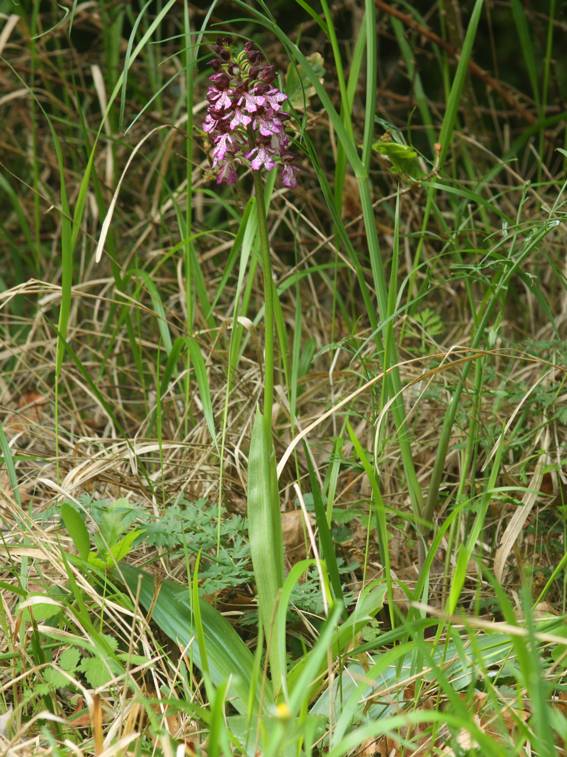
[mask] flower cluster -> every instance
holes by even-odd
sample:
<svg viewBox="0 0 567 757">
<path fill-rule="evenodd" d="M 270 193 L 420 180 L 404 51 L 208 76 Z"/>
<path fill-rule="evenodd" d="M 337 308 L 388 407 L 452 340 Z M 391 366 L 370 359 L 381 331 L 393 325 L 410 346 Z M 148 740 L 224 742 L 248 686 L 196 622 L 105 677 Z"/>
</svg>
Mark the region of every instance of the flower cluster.
<svg viewBox="0 0 567 757">
<path fill-rule="evenodd" d="M 295 187 L 297 183 L 293 152 L 290 148 L 290 140 L 284 129 L 289 116 L 281 107 L 288 97 L 274 85 L 276 72 L 274 67 L 266 63 L 258 49 L 251 43 L 246 43 L 243 50 L 236 54 L 229 38 L 221 38 L 214 47 L 215 57 L 212 62 L 214 73 L 209 77 L 210 85 L 207 92 L 208 109 L 202 128 L 208 133 L 212 143 L 210 158 L 219 183 L 233 184 L 237 180 L 237 166 L 249 166 L 254 172 L 263 169 L 269 171 L 279 165 L 281 183 L 286 187 Z"/>
</svg>

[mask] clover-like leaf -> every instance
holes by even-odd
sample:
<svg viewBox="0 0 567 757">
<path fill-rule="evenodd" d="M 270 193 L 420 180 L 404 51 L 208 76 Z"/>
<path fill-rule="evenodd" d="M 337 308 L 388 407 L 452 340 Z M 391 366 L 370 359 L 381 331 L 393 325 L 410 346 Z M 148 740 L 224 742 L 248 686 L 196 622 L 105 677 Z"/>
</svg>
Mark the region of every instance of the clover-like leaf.
<svg viewBox="0 0 567 757">
<path fill-rule="evenodd" d="M 372 145 L 375 152 L 387 159 L 390 165 L 390 169 L 393 174 L 403 174 L 415 180 L 423 178 L 425 174 L 420 165 L 419 157 L 417 151 L 411 146 L 393 140 L 389 132 L 385 132 L 387 133 Z"/>
</svg>

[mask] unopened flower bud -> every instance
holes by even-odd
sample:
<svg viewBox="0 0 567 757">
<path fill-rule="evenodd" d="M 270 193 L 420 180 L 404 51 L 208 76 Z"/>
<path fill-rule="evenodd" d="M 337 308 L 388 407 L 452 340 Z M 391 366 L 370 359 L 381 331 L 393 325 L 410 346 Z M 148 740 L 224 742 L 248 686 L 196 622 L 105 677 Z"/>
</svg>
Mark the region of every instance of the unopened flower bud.
<svg viewBox="0 0 567 757">
<path fill-rule="evenodd" d="M 258 74 L 258 79 L 269 84 L 270 84 L 274 81 L 276 72 L 275 67 L 271 65 L 266 65 L 261 68 Z"/>
<path fill-rule="evenodd" d="M 227 74 L 223 72 L 217 72 L 209 77 L 209 81 L 213 83 L 216 87 L 220 89 L 225 89 L 229 87 L 230 80 Z"/>
<path fill-rule="evenodd" d="M 252 64 L 257 63 L 261 58 L 261 54 L 257 47 L 253 43 L 248 42 L 243 46 L 249 61 Z"/>
</svg>

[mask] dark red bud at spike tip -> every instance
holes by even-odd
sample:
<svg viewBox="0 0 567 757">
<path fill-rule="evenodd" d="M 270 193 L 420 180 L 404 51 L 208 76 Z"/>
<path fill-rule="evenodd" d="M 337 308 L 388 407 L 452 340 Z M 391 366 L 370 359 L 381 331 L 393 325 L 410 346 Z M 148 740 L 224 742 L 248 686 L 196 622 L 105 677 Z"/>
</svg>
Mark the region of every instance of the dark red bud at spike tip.
<svg viewBox="0 0 567 757">
<path fill-rule="evenodd" d="M 227 74 L 223 72 L 219 72 L 214 74 L 209 77 L 209 81 L 213 83 L 217 87 L 220 89 L 226 89 L 230 82 L 230 80 Z"/>
<path fill-rule="evenodd" d="M 231 39 L 227 36 L 223 36 L 225 37 L 219 37 L 216 42 L 214 46 L 218 51 L 222 50 L 224 48 L 230 48 L 231 44 Z"/>
<path fill-rule="evenodd" d="M 251 64 L 257 63 L 261 58 L 261 54 L 257 47 L 253 43 L 247 42 L 244 47 L 248 59 Z"/>
<path fill-rule="evenodd" d="M 271 65 L 267 65 L 262 67 L 258 74 L 258 78 L 262 81 L 268 83 L 272 83 L 275 78 L 275 67 Z"/>
</svg>

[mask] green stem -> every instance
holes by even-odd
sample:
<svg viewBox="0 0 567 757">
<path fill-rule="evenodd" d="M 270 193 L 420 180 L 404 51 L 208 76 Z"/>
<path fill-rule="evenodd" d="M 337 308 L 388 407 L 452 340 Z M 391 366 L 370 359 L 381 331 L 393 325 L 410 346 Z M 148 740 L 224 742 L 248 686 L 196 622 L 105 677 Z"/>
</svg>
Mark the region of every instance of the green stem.
<svg viewBox="0 0 567 757">
<path fill-rule="evenodd" d="M 192 336 L 194 323 L 192 258 L 193 254 L 192 246 L 193 208 L 193 188 L 192 183 L 194 143 L 194 120 L 193 115 L 195 54 L 192 48 L 191 26 L 190 21 L 189 8 L 187 0 L 184 5 L 185 67 L 185 103 L 187 115 L 185 139 L 186 149 L 186 185 L 185 226 L 183 230 L 183 250 L 185 281 L 186 324 L 185 332 L 188 338 Z M 189 412 L 191 392 L 190 367 L 190 354 L 187 348 L 185 363 L 184 398 L 185 415 L 184 420 L 186 433 L 188 432 L 190 416 Z M 217 539 L 220 543 L 220 532 Z"/>
<path fill-rule="evenodd" d="M 274 293 L 271 264 L 265 200 L 264 183 L 260 172 L 254 172 L 254 184 L 256 200 L 256 206 L 260 252 L 263 274 L 265 307 L 264 308 L 264 335 L 265 349 L 263 413 L 266 436 L 270 439 L 272 430 L 272 416 L 274 380 Z"/>
</svg>

